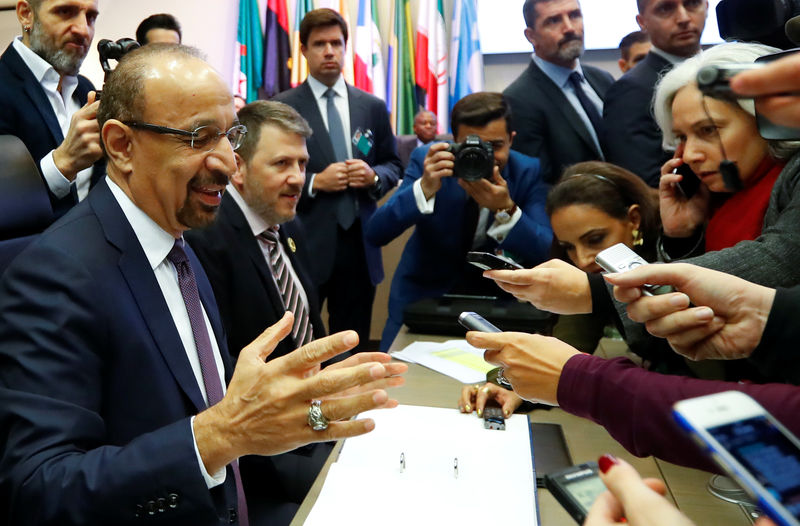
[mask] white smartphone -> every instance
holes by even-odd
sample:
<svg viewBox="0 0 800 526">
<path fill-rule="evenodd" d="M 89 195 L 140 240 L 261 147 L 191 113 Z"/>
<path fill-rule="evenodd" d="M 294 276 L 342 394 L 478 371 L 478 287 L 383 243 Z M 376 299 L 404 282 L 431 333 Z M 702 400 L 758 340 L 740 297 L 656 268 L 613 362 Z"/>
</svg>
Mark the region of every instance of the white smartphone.
<svg viewBox="0 0 800 526">
<path fill-rule="evenodd" d="M 595 260 L 604 270 L 610 273 L 624 272 L 646 264 L 649 264 L 629 247 L 623 243 L 618 243 L 598 253 Z M 642 286 L 642 293 L 649 296 L 663 294 L 674 291 L 674 287 L 667 285 L 666 286 L 646 284 Z"/>
<path fill-rule="evenodd" d="M 673 414 L 680 425 L 706 450 L 716 463 L 732 477 L 757 501 L 760 508 L 779 525 L 800 526 L 800 441 L 754 400 L 746 394 L 736 391 L 727 391 L 679 402 L 674 405 Z"/>
</svg>

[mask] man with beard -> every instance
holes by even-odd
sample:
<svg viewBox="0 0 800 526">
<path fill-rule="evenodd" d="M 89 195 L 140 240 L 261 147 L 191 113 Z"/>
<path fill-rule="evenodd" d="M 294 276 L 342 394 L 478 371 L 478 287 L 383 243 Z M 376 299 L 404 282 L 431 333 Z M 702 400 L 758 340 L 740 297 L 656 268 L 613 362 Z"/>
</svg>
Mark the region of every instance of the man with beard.
<svg viewBox="0 0 800 526">
<path fill-rule="evenodd" d="M 385 377 L 402 371 L 384 353 L 365 353 L 320 371 L 319 364 L 358 344 L 352 330 L 313 341 L 294 352 L 265 362 L 277 343 L 292 332 L 293 315 L 287 314 L 241 351 L 233 369 L 211 286 L 197 258 L 181 236 L 186 229 L 207 227 L 215 219 L 227 182 L 237 169 L 234 153 L 247 130 L 237 122 L 229 86 L 192 48 L 152 43 L 124 56 L 105 84 L 98 116 L 109 174 L 89 195 L 42 235 L 10 265 L 0 280 L 0 444 L 0 502 L 4 523 L 22 526 L 153 523 L 179 525 L 271 524 L 270 500 L 244 477 L 250 455 L 276 455 L 306 444 L 362 434 L 374 428 L 374 421 L 347 419 L 368 409 L 395 405 L 381 387 L 398 385 L 398 379 Z"/>
<path fill-rule="evenodd" d="M 700 40 L 705 24 L 708 8 L 708 0 L 637 0 L 639 14 L 635 17 L 641 29 L 649 35 L 652 42 L 652 49 L 641 62 L 612 85 L 607 94 L 604 112 L 604 146 L 607 160 L 628 169 L 639 176 L 652 187 L 657 188 L 659 183 L 661 167 L 672 155 L 663 150 L 661 132 L 654 119 L 651 108 L 653 95 L 658 79 L 676 64 L 700 52 Z"/>
<path fill-rule="evenodd" d="M 98 0 L 17 0 L 16 13 L 24 34 L 12 42 L 0 58 L 0 133 L 18 136 L 31 153 L 47 186 L 55 217 L 59 217 L 87 195 L 89 188 L 103 176 L 104 172 L 96 113 L 98 106 L 91 81 L 77 74 L 93 40 Z"/>
<path fill-rule="evenodd" d="M 239 122 L 249 129 L 242 144 L 236 152 L 237 168 L 223 196 L 218 219 L 208 228 L 186 232 L 185 237 L 195 251 L 209 277 L 219 309 L 230 352 L 234 358 L 267 327 L 277 323 L 289 309 L 295 315 L 292 333 L 279 344 L 270 356 L 270 360 L 288 353 L 313 339 L 325 336 L 325 329 L 319 313 L 319 301 L 307 271 L 310 255 L 302 224 L 295 217 L 297 204 L 302 191 L 308 157 L 305 140 L 312 134 L 309 125 L 293 108 L 280 102 L 261 100 L 247 105 L 238 112 Z M 281 509 L 286 512 L 283 521 L 288 524 L 313 483 L 331 450 L 331 444 L 318 444 L 261 460 L 253 469 L 271 473 L 269 477 L 255 476 L 262 486 L 260 493 L 275 501 L 282 501 Z"/>
<path fill-rule="evenodd" d="M 579 58 L 584 52 L 584 34 L 582 14 L 578 0 L 526 0 L 522 8 L 526 24 L 525 35 L 534 48 L 534 54 L 528 67 L 503 93 L 510 104 L 517 132 L 513 145 L 514 150 L 540 159 L 542 176 L 546 183 L 553 184 L 566 166 L 583 161 L 604 159 L 600 141 L 602 134 L 601 122 L 605 95 L 614 78 L 608 73 L 593 67 L 580 64 Z"/>
</svg>

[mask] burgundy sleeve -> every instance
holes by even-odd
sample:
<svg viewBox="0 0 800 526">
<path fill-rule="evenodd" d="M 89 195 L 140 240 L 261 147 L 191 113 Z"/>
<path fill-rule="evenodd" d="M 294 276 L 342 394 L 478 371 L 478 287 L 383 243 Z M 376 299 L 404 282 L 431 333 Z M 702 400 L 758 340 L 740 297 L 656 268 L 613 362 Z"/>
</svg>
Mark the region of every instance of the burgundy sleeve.
<svg viewBox="0 0 800 526">
<path fill-rule="evenodd" d="M 739 390 L 751 396 L 795 434 L 800 434 L 800 420 L 796 416 L 800 410 L 800 387 L 782 384 L 749 384 L 704 380 L 654 373 L 641 368 L 625 358 L 605 359 L 596 356 L 581 354 L 571 358 L 563 369 L 558 388 L 557 399 L 562 409 L 572 414 L 589 419 L 601 425 L 632 454 L 642 457 L 651 455 L 673 463 L 714 472 L 720 472 L 700 449 L 677 424 L 672 417 L 672 405 L 680 400 L 728 390 Z"/>
</svg>

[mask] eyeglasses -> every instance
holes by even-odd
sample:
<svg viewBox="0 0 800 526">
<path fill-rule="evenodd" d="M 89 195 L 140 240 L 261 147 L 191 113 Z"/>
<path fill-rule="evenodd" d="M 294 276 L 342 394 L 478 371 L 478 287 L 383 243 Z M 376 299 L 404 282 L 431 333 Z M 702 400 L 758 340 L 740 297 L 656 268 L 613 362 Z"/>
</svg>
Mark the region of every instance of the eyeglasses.
<svg viewBox="0 0 800 526">
<path fill-rule="evenodd" d="M 236 124 L 226 131 L 220 130 L 217 126 L 211 125 L 201 126 L 191 131 L 173 128 L 147 123 L 135 121 L 127 121 L 122 123 L 133 128 L 145 130 L 160 134 L 172 134 L 181 136 L 190 137 L 191 148 L 208 152 L 213 150 L 223 136 L 227 137 L 234 151 L 238 149 L 241 145 L 247 132 L 246 125 Z"/>
</svg>

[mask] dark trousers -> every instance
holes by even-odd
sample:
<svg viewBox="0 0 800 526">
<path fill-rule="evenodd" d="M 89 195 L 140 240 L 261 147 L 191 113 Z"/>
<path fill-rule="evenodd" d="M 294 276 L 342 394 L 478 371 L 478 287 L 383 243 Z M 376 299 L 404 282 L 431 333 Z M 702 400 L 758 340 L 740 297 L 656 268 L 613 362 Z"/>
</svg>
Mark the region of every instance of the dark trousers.
<svg viewBox="0 0 800 526">
<path fill-rule="evenodd" d="M 317 287 L 321 303 L 327 299 L 329 334 L 345 330 L 355 330 L 359 336 L 359 346 L 352 352 L 358 352 L 363 350 L 370 337 L 371 314 L 376 289 L 371 282 L 366 262 L 362 237 L 361 220 L 357 220 L 347 231 L 338 226 L 337 233 L 338 237 L 333 271 L 329 279 Z"/>
</svg>

